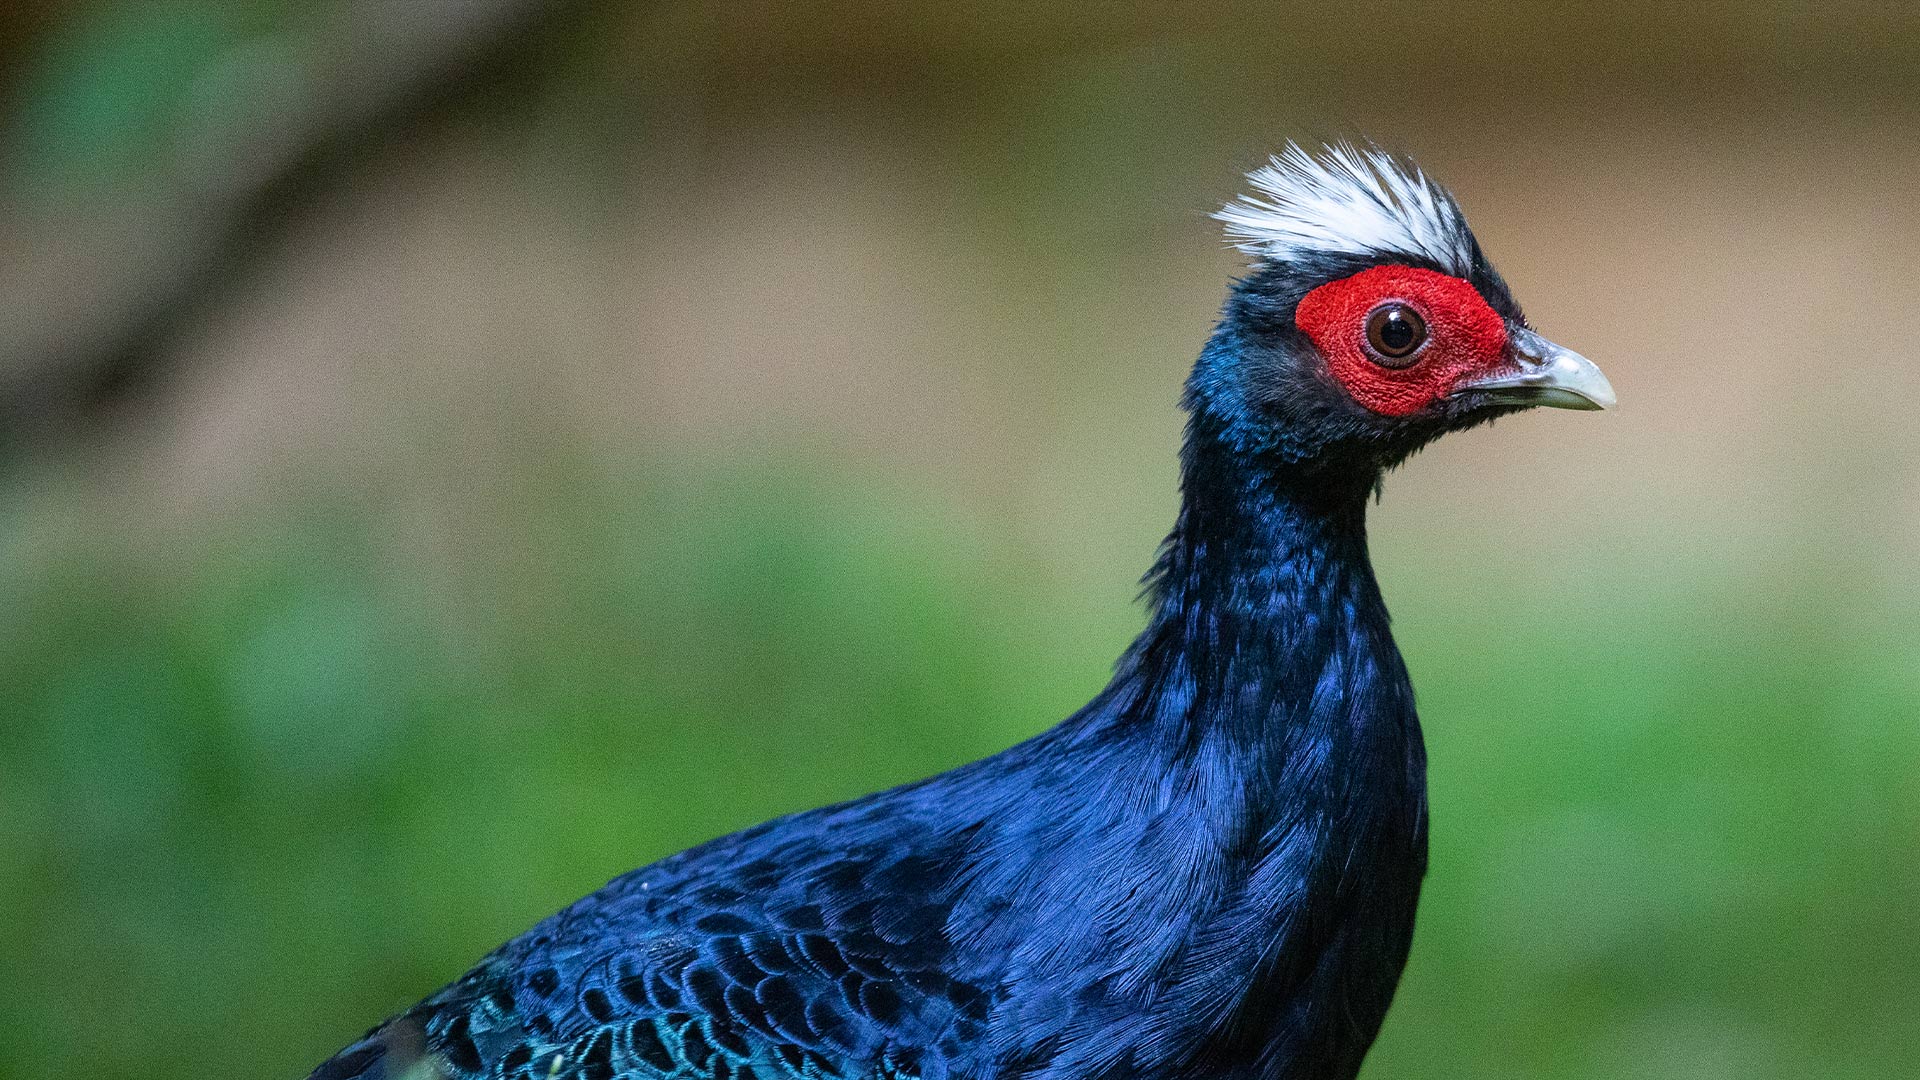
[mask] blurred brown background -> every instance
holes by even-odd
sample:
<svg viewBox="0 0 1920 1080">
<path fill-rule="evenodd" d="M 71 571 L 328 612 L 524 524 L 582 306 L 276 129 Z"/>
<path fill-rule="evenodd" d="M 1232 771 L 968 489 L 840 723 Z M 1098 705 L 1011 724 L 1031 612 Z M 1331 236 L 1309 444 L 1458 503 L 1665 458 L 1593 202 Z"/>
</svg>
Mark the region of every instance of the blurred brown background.
<svg viewBox="0 0 1920 1080">
<path fill-rule="evenodd" d="M 0 1017 L 0 1075 L 293 1075 L 551 909 L 627 867 L 761 817 L 911 778 L 1005 746 L 1084 701 L 1138 623 L 1134 584 L 1172 516 L 1177 388 L 1239 263 L 1206 216 L 1283 141 L 1362 133 L 1412 154 L 1451 186 L 1537 326 L 1602 364 L 1624 403 L 1612 416 L 1526 416 L 1436 447 L 1389 480 L 1374 549 L 1422 700 L 1434 770 L 1435 862 L 1413 960 L 1368 1077 L 1886 1077 L 1920 1054 L 1920 684 L 1915 296 L 1920 289 L 1920 9 L 1885 4 L 1565 5 L 326 2 L 21 5 L 0 16 L 0 756 L 0 962 L 18 1000 Z"/>
</svg>

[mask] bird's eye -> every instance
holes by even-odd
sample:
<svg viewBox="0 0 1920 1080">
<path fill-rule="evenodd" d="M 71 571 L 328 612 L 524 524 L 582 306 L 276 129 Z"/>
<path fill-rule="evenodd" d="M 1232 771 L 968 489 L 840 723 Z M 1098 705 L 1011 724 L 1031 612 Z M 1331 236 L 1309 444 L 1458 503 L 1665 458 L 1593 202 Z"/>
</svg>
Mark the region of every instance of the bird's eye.
<svg viewBox="0 0 1920 1080">
<path fill-rule="evenodd" d="M 1411 363 L 1413 355 L 1427 339 L 1427 327 L 1421 316 L 1409 305 L 1395 302 L 1382 305 L 1369 314 L 1366 325 L 1367 341 L 1376 361 L 1388 367 L 1403 367 Z"/>
</svg>

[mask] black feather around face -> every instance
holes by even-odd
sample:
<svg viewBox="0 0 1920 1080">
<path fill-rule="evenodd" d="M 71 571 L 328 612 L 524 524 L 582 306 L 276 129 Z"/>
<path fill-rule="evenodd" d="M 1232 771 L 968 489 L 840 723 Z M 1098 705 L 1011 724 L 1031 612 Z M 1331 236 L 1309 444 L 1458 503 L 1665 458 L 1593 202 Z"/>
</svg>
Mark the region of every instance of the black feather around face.
<svg viewBox="0 0 1920 1080">
<path fill-rule="evenodd" d="M 1314 472 L 1376 474 L 1391 468 L 1439 436 L 1483 423 L 1519 409 L 1463 399 L 1441 401 L 1435 408 L 1405 417 L 1382 416 L 1359 405 L 1334 379 L 1315 346 L 1295 323 L 1295 312 L 1304 297 L 1318 287 L 1378 266 L 1395 265 L 1447 272 L 1429 259 L 1395 253 L 1313 255 L 1281 263 L 1264 261 L 1232 286 L 1219 323 L 1188 381 L 1186 407 L 1197 416 L 1204 413 L 1233 450 Z M 1501 276 L 1475 243 L 1469 283 L 1508 324 L 1525 326 L 1524 315 Z"/>
</svg>

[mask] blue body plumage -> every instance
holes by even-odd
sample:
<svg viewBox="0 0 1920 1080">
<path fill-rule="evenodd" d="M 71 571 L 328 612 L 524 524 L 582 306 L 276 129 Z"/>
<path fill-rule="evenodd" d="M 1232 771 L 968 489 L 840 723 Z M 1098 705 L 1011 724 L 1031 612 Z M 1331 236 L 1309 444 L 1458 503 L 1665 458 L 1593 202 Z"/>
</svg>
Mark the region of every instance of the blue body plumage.
<svg viewBox="0 0 1920 1080">
<path fill-rule="evenodd" d="M 464 977 L 320 1067 L 314 1080 L 400 1075 L 416 1061 L 453 1077 L 706 1078 L 1232 1078 L 1349 1080 L 1384 1018 L 1410 944 L 1427 838 L 1423 751 L 1410 687 L 1366 553 L 1364 511 L 1381 472 L 1431 438 L 1519 405 L 1467 390 L 1430 415 L 1386 418 L 1367 413 L 1330 376 L 1290 314 L 1308 290 L 1387 261 L 1453 274 L 1517 321 L 1519 313 L 1469 237 L 1466 265 L 1437 262 L 1428 243 L 1365 243 L 1272 254 L 1238 285 L 1188 385 L 1181 514 L 1149 579 L 1150 621 L 1097 698 L 1058 726 L 1010 750 L 919 783 L 766 823 L 630 872 L 495 951 Z M 1441 192 L 1432 222 L 1403 207 L 1412 228 L 1449 228 L 1459 212 Z M 1428 184 L 1415 170 L 1381 156 L 1402 185 Z M 1338 160 L 1303 156 L 1333 184 Z"/>
</svg>

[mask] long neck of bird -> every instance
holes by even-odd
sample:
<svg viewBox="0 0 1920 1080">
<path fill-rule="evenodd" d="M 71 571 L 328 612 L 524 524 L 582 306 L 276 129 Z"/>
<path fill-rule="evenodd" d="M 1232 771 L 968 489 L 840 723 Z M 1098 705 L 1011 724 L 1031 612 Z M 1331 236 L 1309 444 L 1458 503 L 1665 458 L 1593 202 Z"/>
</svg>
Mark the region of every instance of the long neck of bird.
<svg viewBox="0 0 1920 1080">
<path fill-rule="evenodd" d="M 1111 692 L 1122 695 L 1119 712 L 1151 724 L 1159 736 L 1184 743 L 1221 737 L 1236 743 L 1281 747 L 1304 725 L 1330 722 L 1339 698 L 1372 693 L 1376 683 L 1405 683 L 1388 631 L 1388 620 L 1366 551 L 1365 510 L 1373 475 L 1329 473 L 1261 458 L 1233 446 L 1227 435 L 1202 414 L 1192 424 L 1183 460 L 1182 509 L 1151 578 L 1152 613 L 1148 626 L 1122 662 Z"/>
<path fill-rule="evenodd" d="M 1424 848 L 1424 761 L 1407 682 L 1365 552 L 1364 509 L 1372 478 L 1279 473 L 1250 459 L 1196 420 L 1184 459 L 1183 508 L 1153 576 L 1153 616 L 1103 692 L 1075 717 L 984 767 L 981 797 L 943 800 L 997 808 L 978 833 L 973 815 L 960 816 L 976 861 L 967 874 L 987 896 L 1019 896 L 1020 904 L 960 909 L 953 922 L 989 963 L 1014 978 L 1099 955 L 1118 987 L 1163 986 L 1169 1003 L 1194 995 L 1195 1008 L 1219 1013 L 1253 988 L 1305 977 L 1281 964 L 1265 964 L 1275 939 L 1341 924 L 1356 892 L 1409 900 L 1390 922 L 1408 924 Z M 1047 935 L 1020 937 L 1006 911 L 1055 912 Z M 1244 937 L 1249 944 L 1233 964 L 1188 946 Z M 1311 942 L 1286 957 L 1314 957 L 1320 945 Z"/>
</svg>

